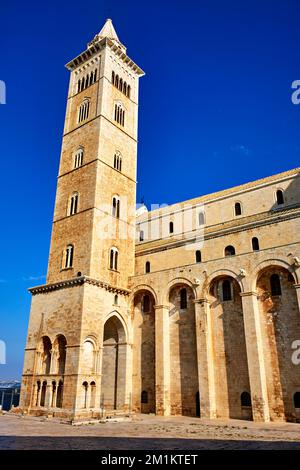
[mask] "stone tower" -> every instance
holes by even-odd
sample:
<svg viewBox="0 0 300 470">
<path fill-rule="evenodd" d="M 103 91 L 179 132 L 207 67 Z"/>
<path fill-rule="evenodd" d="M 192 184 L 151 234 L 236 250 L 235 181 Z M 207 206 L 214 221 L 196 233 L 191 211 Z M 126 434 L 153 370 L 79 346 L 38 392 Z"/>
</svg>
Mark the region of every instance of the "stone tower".
<svg viewBox="0 0 300 470">
<path fill-rule="evenodd" d="M 100 415 L 102 409 L 126 410 L 130 406 L 132 368 L 128 280 L 134 273 L 137 135 L 138 99 L 139 78 L 145 73 L 127 56 L 125 47 L 120 41 L 109 18 L 102 29 L 88 45 L 86 50 L 67 64 L 70 80 L 65 121 L 46 284 L 31 289 L 32 301 L 23 375 L 21 407 L 33 414 L 53 413 L 59 416 L 79 417 Z"/>
</svg>

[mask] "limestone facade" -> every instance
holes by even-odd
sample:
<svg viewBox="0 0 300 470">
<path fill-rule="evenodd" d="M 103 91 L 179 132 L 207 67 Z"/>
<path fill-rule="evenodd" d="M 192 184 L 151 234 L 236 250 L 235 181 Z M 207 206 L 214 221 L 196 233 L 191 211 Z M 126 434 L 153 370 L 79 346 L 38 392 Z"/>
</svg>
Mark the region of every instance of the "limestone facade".
<svg viewBox="0 0 300 470">
<path fill-rule="evenodd" d="M 258 421 L 300 421 L 300 317 L 300 189 L 299 168 L 223 191 L 147 212 L 146 207 L 135 211 L 136 187 L 138 85 L 143 72 L 128 56 L 125 47 L 119 40 L 111 22 L 107 20 L 101 31 L 89 44 L 86 50 L 68 64 L 70 79 L 46 285 L 31 288 L 32 301 L 25 356 L 20 407 L 29 413 L 63 416 L 73 419 L 95 417 L 117 412 L 137 412 L 175 415 L 251 419 Z"/>
</svg>

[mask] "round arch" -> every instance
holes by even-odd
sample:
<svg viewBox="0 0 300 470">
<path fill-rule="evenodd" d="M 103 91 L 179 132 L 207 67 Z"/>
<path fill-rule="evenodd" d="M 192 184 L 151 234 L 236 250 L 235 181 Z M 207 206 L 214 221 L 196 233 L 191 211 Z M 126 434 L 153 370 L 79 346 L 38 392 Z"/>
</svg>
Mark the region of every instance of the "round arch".
<svg viewBox="0 0 300 470">
<path fill-rule="evenodd" d="M 142 291 L 148 291 L 152 294 L 156 305 L 158 304 L 158 297 L 156 292 L 152 287 L 147 284 L 139 284 L 132 289 L 132 292 L 130 296 L 130 304 L 131 306 L 134 301 L 134 299 L 137 294 Z"/>
<path fill-rule="evenodd" d="M 235 272 L 235 271 L 227 269 L 220 269 L 213 272 L 209 275 L 207 277 L 203 286 L 202 294 L 205 299 L 208 296 L 210 287 L 215 280 L 220 277 L 229 277 L 234 279 L 239 285 L 241 292 L 245 292 L 244 285 L 244 284 L 240 274 Z"/>
<path fill-rule="evenodd" d="M 99 343 L 98 336 L 94 333 L 89 333 L 87 334 L 86 334 L 82 342 L 83 343 L 87 342 L 85 341 L 90 341 L 93 345 L 95 349 L 99 348 Z"/>
<path fill-rule="evenodd" d="M 66 336 L 63 334 L 60 333 L 56 335 L 54 341 L 52 342 L 52 346 L 53 346 L 59 342 L 61 340 L 65 341 L 66 346 L 68 343 Z"/>
<path fill-rule="evenodd" d="M 197 298 L 196 291 L 194 284 L 187 278 L 183 277 L 179 277 L 173 279 L 168 283 L 166 288 L 165 289 L 162 297 L 163 301 L 163 304 L 166 305 L 169 303 L 169 299 L 170 293 L 173 288 L 178 285 L 184 285 L 190 287 L 193 293 L 195 299 Z"/>
<path fill-rule="evenodd" d="M 262 272 L 267 269 L 274 267 L 281 268 L 286 270 L 293 276 L 295 283 L 299 282 L 297 275 L 292 266 L 286 261 L 279 259 L 273 258 L 271 258 L 258 263 L 252 272 L 251 287 L 254 292 L 256 289 L 257 281 Z"/>
</svg>

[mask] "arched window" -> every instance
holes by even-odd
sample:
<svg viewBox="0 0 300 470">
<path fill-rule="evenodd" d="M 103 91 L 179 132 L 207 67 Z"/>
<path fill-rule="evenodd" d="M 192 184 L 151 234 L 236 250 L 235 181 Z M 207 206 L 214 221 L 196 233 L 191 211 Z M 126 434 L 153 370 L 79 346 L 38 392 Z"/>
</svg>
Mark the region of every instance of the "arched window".
<svg viewBox="0 0 300 470">
<path fill-rule="evenodd" d="M 85 99 L 82 103 L 79 108 L 78 117 L 78 123 L 80 123 L 87 119 L 88 119 L 89 115 L 90 105 L 90 101 L 89 99 Z"/>
<path fill-rule="evenodd" d="M 112 206 L 112 214 L 115 218 L 116 215 L 117 201 L 116 197 L 113 197 Z"/>
<path fill-rule="evenodd" d="M 71 197 L 70 199 L 69 210 L 69 214 L 70 216 L 76 214 L 78 210 L 78 193 L 74 193 Z"/>
<path fill-rule="evenodd" d="M 97 69 L 95 69 L 94 74 L 94 82 L 96 82 L 97 78 Z"/>
<path fill-rule="evenodd" d="M 127 97 L 130 98 L 131 90 L 131 88 L 129 84 L 127 87 Z"/>
<path fill-rule="evenodd" d="M 226 256 L 231 256 L 235 255 L 235 248 L 232 246 L 227 246 L 225 249 L 224 253 L 226 258 Z"/>
<path fill-rule="evenodd" d="M 277 190 L 276 193 L 276 200 L 278 205 L 280 205 L 284 204 L 284 195 L 282 190 Z"/>
<path fill-rule="evenodd" d="M 251 407 L 251 394 L 245 391 L 243 392 L 242 393 L 240 398 L 241 402 L 241 406 L 244 407 Z"/>
<path fill-rule="evenodd" d="M 110 269 L 115 270 L 119 269 L 118 268 L 118 250 L 115 248 L 111 248 L 110 253 L 110 261 L 109 263 Z"/>
<path fill-rule="evenodd" d="M 123 91 L 123 80 L 124 79 L 120 78 L 119 85 L 119 90 L 122 91 Z"/>
<path fill-rule="evenodd" d="M 83 158 L 84 152 L 83 148 L 79 148 L 75 153 L 74 160 L 74 169 L 78 168 L 78 167 L 82 166 L 83 162 Z"/>
<path fill-rule="evenodd" d="M 150 263 L 148 260 L 145 265 L 145 273 L 150 273 Z"/>
<path fill-rule="evenodd" d="M 127 94 L 127 86 L 126 82 L 124 82 L 123 87 L 123 92 L 126 96 Z"/>
<path fill-rule="evenodd" d="M 228 301 L 232 300 L 232 293 L 231 284 L 230 280 L 224 280 L 222 283 L 222 300 L 224 301 Z"/>
<path fill-rule="evenodd" d="M 120 153 L 118 152 L 116 152 L 114 156 L 114 168 L 118 170 L 119 171 L 121 171 L 122 167 L 122 158 Z"/>
<path fill-rule="evenodd" d="M 119 218 L 120 216 L 120 200 L 118 196 L 114 196 L 112 202 L 112 214 L 114 217 Z"/>
<path fill-rule="evenodd" d="M 201 252 L 202 251 L 198 250 L 196 252 L 196 262 L 199 263 L 200 263 L 202 259 Z"/>
<path fill-rule="evenodd" d="M 115 104 L 115 108 L 114 119 L 116 122 L 122 126 L 124 126 L 125 122 L 125 111 L 120 103 L 116 103 L 118 104 Z"/>
<path fill-rule="evenodd" d="M 144 390 L 141 393 L 141 403 L 143 404 L 147 404 L 148 402 L 148 392 Z"/>
<path fill-rule="evenodd" d="M 182 288 L 180 291 L 180 309 L 186 309 L 187 307 L 187 292 L 186 288 Z"/>
<path fill-rule="evenodd" d="M 258 251 L 259 249 L 259 241 L 257 237 L 253 237 L 252 240 L 252 247 L 253 251 Z"/>
<path fill-rule="evenodd" d="M 171 222 L 169 224 L 169 232 L 170 234 L 174 233 L 174 224 L 175 223 Z"/>
<path fill-rule="evenodd" d="M 240 216 L 242 214 L 242 210 L 241 205 L 239 202 L 236 202 L 235 205 L 235 214 L 236 216 Z"/>
<path fill-rule="evenodd" d="M 77 85 L 77 92 L 78 94 L 81 90 L 81 81 L 79 78 Z"/>
<path fill-rule="evenodd" d="M 84 381 L 82 385 L 83 387 L 83 408 L 87 408 L 88 400 L 88 384 L 85 380 L 85 383 Z"/>
<path fill-rule="evenodd" d="M 70 244 L 70 245 L 67 246 L 65 254 L 65 268 L 71 268 L 73 265 L 74 247 L 74 246 Z"/>
<path fill-rule="evenodd" d="M 281 287 L 280 278 L 278 274 L 273 274 L 270 277 L 271 296 L 278 296 L 282 294 Z"/>
<path fill-rule="evenodd" d="M 83 346 L 83 355 L 82 360 L 83 368 L 83 372 L 87 374 L 91 374 L 94 373 L 95 367 L 95 346 L 93 340 L 89 338 L 88 338 L 84 341 Z"/>
<path fill-rule="evenodd" d="M 119 84 L 119 77 L 117 74 L 115 77 L 115 83 L 114 83 L 117 88 L 118 88 Z"/>
<path fill-rule="evenodd" d="M 294 402 L 294 407 L 296 408 L 300 408 L 300 393 L 299 391 L 295 393 L 293 398 Z"/>
<path fill-rule="evenodd" d="M 144 241 L 144 232 L 145 231 L 141 230 L 139 235 L 139 239 L 140 241 Z"/>
<path fill-rule="evenodd" d="M 114 297 L 114 305 L 118 305 L 118 296 L 117 293 Z"/>
<path fill-rule="evenodd" d="M 144 313 L 148 313 L 150 310 L 150 296 L 147 294 L 145 294 L 142 299 L 142 312 Z"/>
<path fill-rule="evenodd" d="M 198 222 L 199 226 L 205 225 L 204 224 L 204 212 L 199 212 L 198 217 Z"/>
<path fill-rule="evenodd" d="M 112 84 L 115 85 L 115 73 L 116 72 L 112 71 Z"/>
</svg>

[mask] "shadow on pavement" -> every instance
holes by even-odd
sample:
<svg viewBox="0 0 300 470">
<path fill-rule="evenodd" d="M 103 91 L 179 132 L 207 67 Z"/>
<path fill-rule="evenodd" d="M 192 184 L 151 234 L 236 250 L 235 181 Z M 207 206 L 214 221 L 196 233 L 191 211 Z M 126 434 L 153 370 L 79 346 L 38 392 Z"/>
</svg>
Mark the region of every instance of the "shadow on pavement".
<svg viewBox="0 0 300 470">
<path fill-rule="evenodd" d="M 30 437 L 18 436 L 0 436 L 0 450 L 173 450 L 273 450 L 300 450 L 300 441 L 271 441 L 249 440 L 190 439 L 172 438 L 160 438 L 104 437 L 94 437 L 90 436 L 80 437 L 73 437 L 37 436 Z"/>
</svg>

